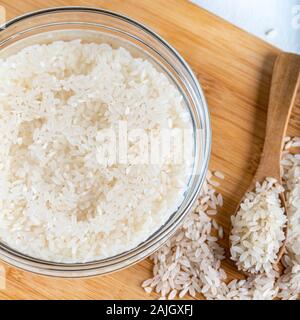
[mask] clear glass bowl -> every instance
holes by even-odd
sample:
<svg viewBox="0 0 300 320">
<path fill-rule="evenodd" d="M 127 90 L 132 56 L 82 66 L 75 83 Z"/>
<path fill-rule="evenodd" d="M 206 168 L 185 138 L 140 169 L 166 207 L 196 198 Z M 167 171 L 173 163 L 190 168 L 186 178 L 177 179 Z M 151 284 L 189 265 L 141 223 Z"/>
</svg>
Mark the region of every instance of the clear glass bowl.
<svg viewBox="0 0 300 320">
<path fill-rule="evenodd" d="M 131 51 L 135 51 L 139 55 L 149 59 L 176 84 L 183 96 L 190 112 L 193 126 L 195 155 L 194 159 L 193 170 L 184 200 L 180 207 L 160 229 L 147 240 L 128 252 L 109 258 L 93 262 L 68 264 L 45 261 L 27 256 L 0 243 L 0 259 L 12 265 L 26 270 L 45 275 L 65 277 L 81 277 L 99 275 L 125 268 L 143 259 L 153 253 L 166 241 L 170 238 L 179 227 L 193 205 L 198 196 L 206 175 L 210 155 L 211 141 L 211 131 L 209 113 L 203 93 L 197 79 L 188 65 L 175 49 L 154 32 L 141 24 L 129 18 L 119 14 L 95 8 L 77 7 L 62 7 L 33 12 L 16 18 L 7 22 L 4 26 L 0 26 L 0 59 L 10 54 L 10 48 L 29 44 L 53 41 L 58 39 L 65 40 L 75 38 L 71 30 L 94 31 L 93 36 L 100 40 L 127 47 Z M 88 41 L 94 39 L 82 39 Z"/>
</svg>

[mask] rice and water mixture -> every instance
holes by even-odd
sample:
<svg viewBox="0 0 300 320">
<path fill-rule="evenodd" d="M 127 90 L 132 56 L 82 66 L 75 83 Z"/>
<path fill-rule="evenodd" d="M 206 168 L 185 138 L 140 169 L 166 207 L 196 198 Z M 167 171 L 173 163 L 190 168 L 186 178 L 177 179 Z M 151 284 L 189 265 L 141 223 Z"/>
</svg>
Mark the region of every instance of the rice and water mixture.
<svg viewBox="0 0 300 320">
<path fill-rule="evenodd" d="M 172 162 L 172 150 L 157 163 L 135 164 L 118 161 L 99 162 L 98 147 L 107 142 L 98 137 L 100 130 L 113 129 L 117 136 L 120 122 L 126 123 L 128 131 L 139 128 L 155 137 L 159 136 L 162 129 L 191 129 L 191 121 L 181 95 L 177 88 L 149 62 L 140 58 L 135 58 L 124 48 L 113 49 L 109 44 L 83 43 L 79 40 L 69 41 L 59 41 L 48 44 L 30 46 L 0 61 L 0 239 L 9 246 L 30 256 L 57 262 L 85 262 L 112 256 L 133 248 L 145 240 L 165 223 L 182 202 L 191 168 L 185 161 L 178 165 Z M 128 137 L 127 155 L 129 159 L 136 159 L 140 153 L 138 137 Z M 193 151 L 191 143 L 189 152 L 191 159 Z"/>
</svg>

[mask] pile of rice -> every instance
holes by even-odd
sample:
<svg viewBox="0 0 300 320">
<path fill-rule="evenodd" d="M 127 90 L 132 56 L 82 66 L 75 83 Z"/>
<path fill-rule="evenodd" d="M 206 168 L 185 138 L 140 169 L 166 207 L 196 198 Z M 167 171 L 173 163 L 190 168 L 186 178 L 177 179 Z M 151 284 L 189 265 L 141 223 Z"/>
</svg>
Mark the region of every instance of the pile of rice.
<svg viewBox="0 0 300 320">
<path fill-rule="evenodd" d="M 232 227 L 230 239 L 231 241 L 231 259 L 236 262 L 239 269 L 252 273 L 261 273 L 265 272 L 269 273 L 273 270 L 273 266 L 277 261 L 277 255 L 285 239 L 285 234 L 284 229 L 287 221 L 284 208 L 283 209 L 279 195 L 284 192 L 283 187 L 277 183 L 276 179 L 268 178 L 262 183 L 257 182 L 255 191 L 246 193 L 245 197 L 241 204 L 237 214 L 231 216 Z"/>
<path fill-rule="evenodd" d="M 29 46 L 0 62 L 0 240 L 12 248 L 34 257 L 57 262 L 84 262 L 109 257 L 134 248 L 161 227 L 182 202 L 190 172 L 190 164 L 172 162 L 172 150 L 155 165 L 148 163 L 135 165 L 118 162 L 99 163 L 98 151 L 104 141 L 98 141 L 99 131 L 112 128 L 117 135 L 119 121 L 126 122 L 128 133 L 132 130 L 139 128 L 158 137 L 162 129 L 191 129 L 191 123 L 180 93 L 163 74 L 158 72 L 150 62 L 133 56 L 123 48 L 114 49 L 108 44 L 84 43 L 76 40 L 67 42 L 59 41 L 48 44 Z M 128 158 L 135 159 L 139 154 L 139 139 L 128 140 Z M 190 153 L 192 159 L 192 146 Z"/>
<path fill-rule="evenodd" d="M 300 138 L 291 138 L 287 137 L 282 162 L 282 173 L 283 179 L 287 193 L 287 205 L 288 209 L 287 213 L 288 221 L 288 228 L 286 248 L 287 252 L 283 259 L 283 263 L 285 267 L 284 275 L 280 278 L 279 285 L 280 292 L 279 297 L 282 299 L 299 299 L 300 289 L 300 156 L 299 152 L 300 148 Z"/>
<path fill-rule="evenodd" d="M 200 197 L 192 212 L 188 217 L 184 225 L 170 241 L 151 257 L 154 263 L 152 278 L 145 281 L 142 285 L 147 293 L 154 291 L 159 293 L 162 299 L 173 299 L 177 297 L 182 298 L 188 295 L 195 297 L 198 293 L 207 299 L 216 300 L 271 300 L 277 298 L 287 300 L 299 299 L 300 291 L 300 167 L 300 154 L 295 152 L 300 145 L 300 138 L 286 138 L 286 143 L 282 161 L 282 176 L 287 197 L 288 225 L 287 252 L 282 260 L 285 268 L 284 274 L 280 275 L 274 271 L 258 275 L 254 275 L 242 280 L 235 279 L 228 282 L 226 273 L 222 266 L 222 261 L 225 257 L 223 248 L 218 244 L 218 240 L 223 238 L 223 228 L 213 219 L 217 212 L 216 208 L 222 206 L 223 202 L 222 196 L 215 191 L 219 184 L 216 179 L 223 178 L 223 174 L 216 172 L 213 176 L 210 171 Z"/>
</svg>

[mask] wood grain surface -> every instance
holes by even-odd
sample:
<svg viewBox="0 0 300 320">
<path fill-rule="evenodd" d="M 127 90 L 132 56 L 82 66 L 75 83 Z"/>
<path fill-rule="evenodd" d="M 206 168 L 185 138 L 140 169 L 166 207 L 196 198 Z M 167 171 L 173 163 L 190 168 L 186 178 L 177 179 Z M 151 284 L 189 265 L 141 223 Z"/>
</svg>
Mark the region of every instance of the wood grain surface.
<svg viewBox="0 0 300 320">
<path fill-rule="evenodd" d="M 128 15 L 152 28 L 174 46 L 192 67 L 202 85 L 208 102 L 211 115 L 213 134 L 212 154 L 210 168 L 224 172 L 226 178 L 220 189 L 224 197 L 224 206 L 217 216 L 218 221 L 227 233 L 222 243 L 228 249 L 228 234 L 230 226 L 230 216 L 248 186 L 257 167 L 263 145 L 270 83 L 273 65 L 279 50 L 235 27 L 191 3 L 183 0 L 141 0 L 137 1 L 129 0 L 51 0 L 47 1 L 37 0 L 0 0 L 0 4 L 6 8 L 8 19 L 27 12 L 48 7 L 74 5 L 102 7 Z M 151 261 L 147 259 L 142 262 L 123 271 L 106 276 L 75 280 L 50 278 L 25 272 L 2 263 L 6 271 L 7 281 L 5 290 L 0 290 L 0 299 L 156 299 L 156 294 L 148 295 L 139 287 L 142 281 L 151 276 Z M 300 100 L 293 111 L 288 130 L 289 135 L 300 135 Z M 228 258 L 223 264 L 230 277 L 243 278 Z"/>
</svg>

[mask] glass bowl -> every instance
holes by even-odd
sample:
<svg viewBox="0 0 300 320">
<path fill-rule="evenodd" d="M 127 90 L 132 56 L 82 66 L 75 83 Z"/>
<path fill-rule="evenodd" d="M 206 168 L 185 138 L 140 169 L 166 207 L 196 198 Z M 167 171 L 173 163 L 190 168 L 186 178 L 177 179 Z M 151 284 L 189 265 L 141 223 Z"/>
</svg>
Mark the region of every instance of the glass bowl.
<svg viewBox="0 0 300 320">
<path fill-rule="evenodd" d="M 99 275 L 119 270 L 129 266 L 145 258 L 154 252 L 171 237 L 181 224 L 196 200 L 205 179 L 210 155 L 211 141 L 211 131 L 209 113 L 203 93 L 197 79 L 188 65 L 175 49 L 154 32 L 143 25 L 125 16 L 101 9 L 82 7 L 61 7 L 32 12 L 9 21 L 4 25 L 0 27 L 0 59 L 10 54 L 10 48 L 15 48 L 34 43 L 45 43 L 57 40 L 71 40 L 75 36 L 72 31 L 81 31 L 86 34 L 85 41 L 91 41 L 92 34 L 98 39 L 127 47 L 131 51 L 135 51 L 140 56 L 150 59 L 152 63 L 169 77 L 181 92 L 190 113 L 192 121 L 194 142 L 194 157 L 192 173 L 185 195 L 185 199 L 178 209 L 161 228 L 145 241 L 130 251 L 102 260 L 84 263 L 58 263 L 41 260 L 25 255 L 11 248 L 0 242 L 0 259 L 14 266 L 33 272 L 50 276 L 67 277 L 82 277 Z"/>
</svg>

